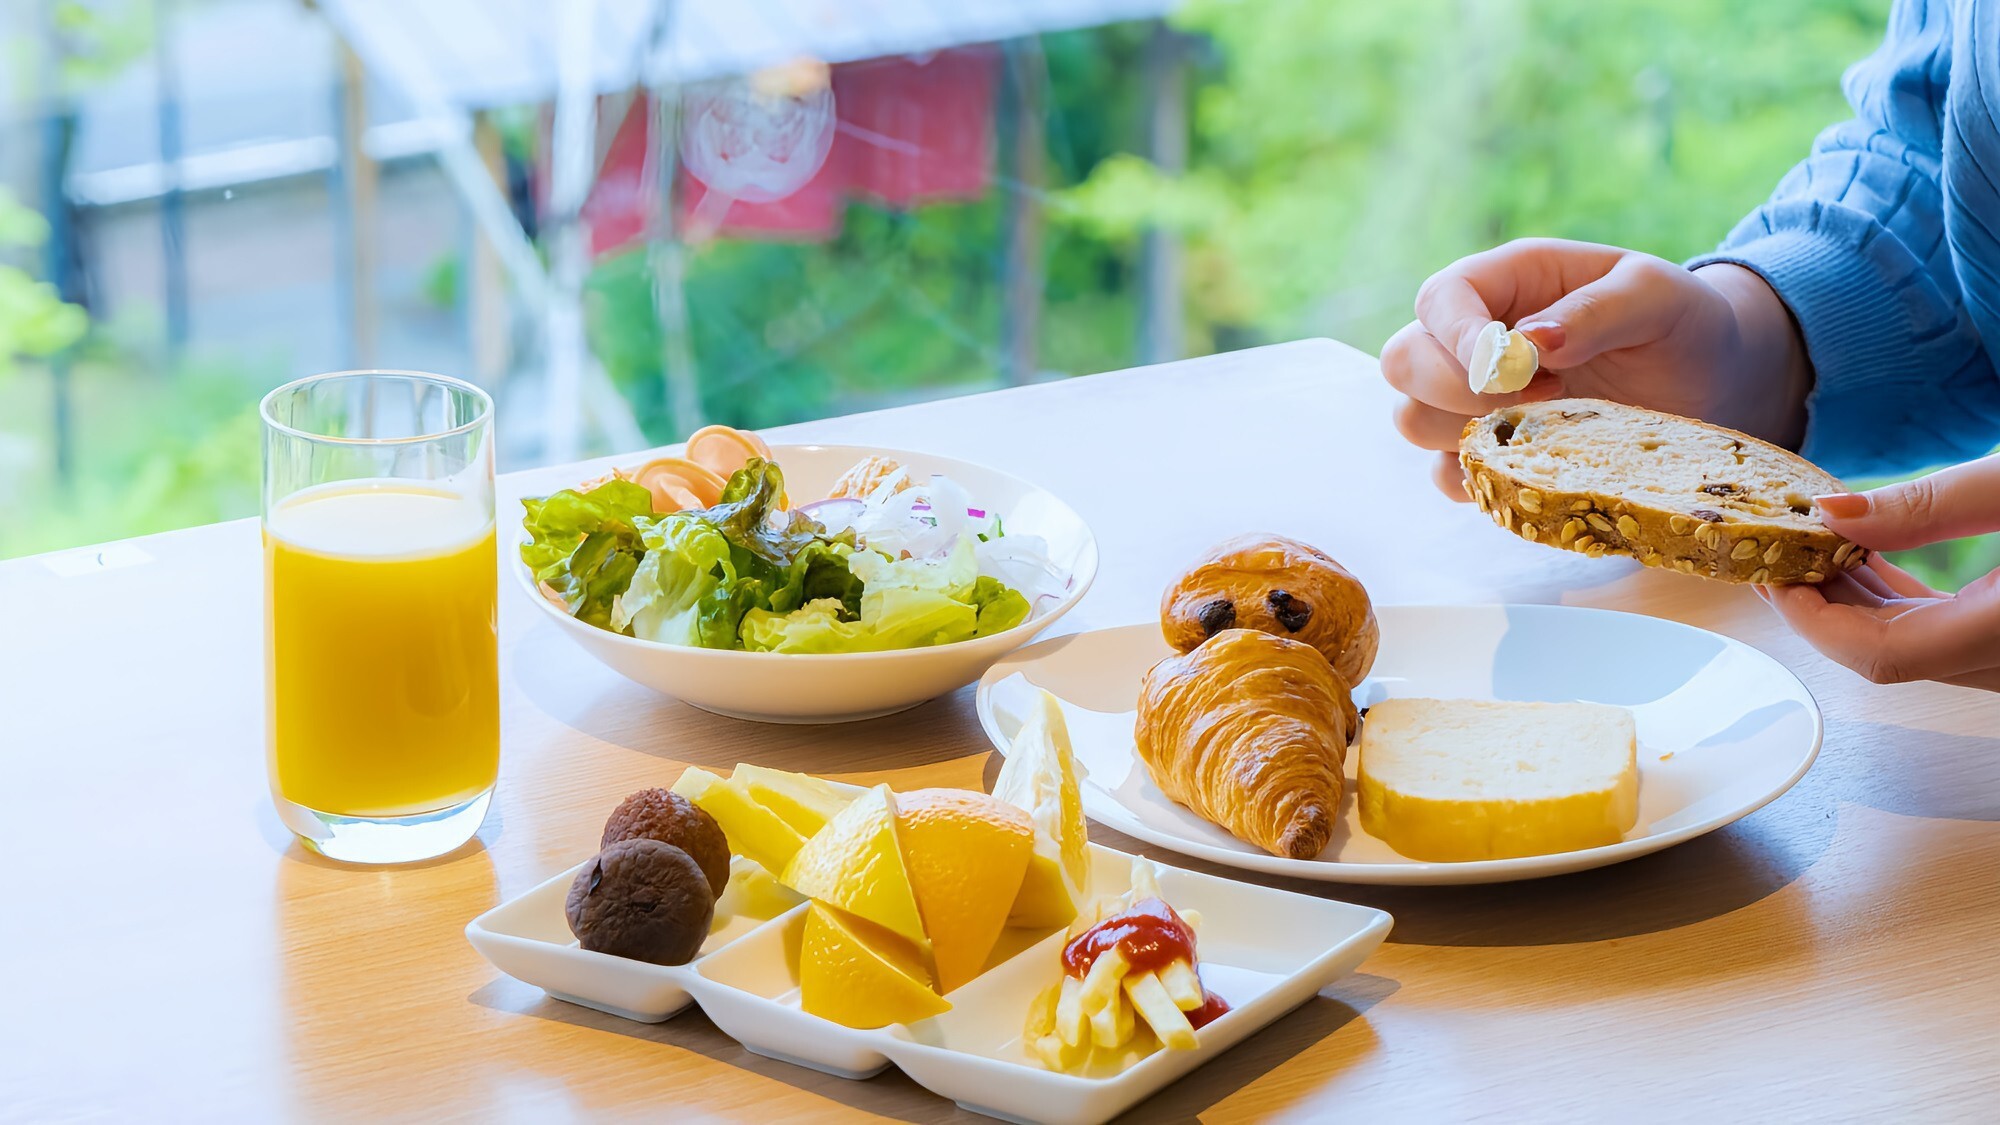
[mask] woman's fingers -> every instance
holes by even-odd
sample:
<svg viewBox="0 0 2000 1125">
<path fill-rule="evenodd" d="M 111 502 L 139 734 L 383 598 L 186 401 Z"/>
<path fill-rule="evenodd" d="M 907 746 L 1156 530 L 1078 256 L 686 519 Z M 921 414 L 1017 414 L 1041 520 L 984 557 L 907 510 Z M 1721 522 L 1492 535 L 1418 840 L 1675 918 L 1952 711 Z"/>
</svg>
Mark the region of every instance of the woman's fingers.
<svg viewBox="0 0 2000 1125">
<path fill-rule="evenodd" d="M 2000 668 L 1989 668 L 1959 675 L 1944 677 L 1940 682 L 1958 686 L 1993 692 L 2000 692 Z"/>
<path fill-rule="evenodd" d="M 1950 596 L 1932 587 L 1878 554 L 1872 554 L 1864 565 L 1848 573 L 1860 577 L 1867 574 L 1880 583 L 1894 596 L 1906 598 L 1937 598 Z"/>
<path fill-rule="evenodd" d="M 1405 398 L 1398 401 L 1393 413 L 1393 423 L 1400 434 L 1411 443 L 1421 448 L 1444 452 L 1456 452 L 1460 436 L 1469 420 L 1467 416 L 1440 410 L 1416 399 Z"/>
<path fill-rule="evenodd" d="M 1648 255 L 1625 251 L 1602 277 L 1570 289 L 1545 308 L 1522 317 L 1541 340 L 1545 326 L 1556 326 L 1561 331 L 1547 334 L 1561 341 L 1560 346 L 1545 349 L 1540 357 L 1545 367 L 1560 370 L 1584 364 L 1607 352 L 1652 343 L 1666 337 L 1680 319 L 1688 301 L 1682 288 L 1692 281 L 1687 271 L 1673 263 Z"/>
<path fill-rule="evenodd" d="M 1869 609 L 1879 609 L 1897 596 L 1886 586 L 1857 570 L 1856 572 L 1839 572 L 1819 586 L 1820 593 L 1827 601 Z"/>
<path fill-rule="evenodd" d="M 1459 418 L 1461 429 L 1465 420 L 1520 402 L 1560 397 L 1560 383 L 1544 372 L 1529 387 L 1515 394 L 1483 395 L 1471 391 L 1464 365 L 1416 321 L 1397 332 L 1383 348 L 1380 362 L 1386 382 L 1409 398 Z"/>
<path fill-rule="evenodd" d="M 1459 260 L 1424 282 L 1415 305 L 1420 324 L 1465 368 L 1480 329 L 1495 318 L 1532 329 L 1545 367 L 1558 371 L 1583 364 L 1606 351 L 1652 342 L 1668 333 L 1683 312 L 1674 282 L 1687 280 L 1687 272 L 1664 260 L 1610 246 L 1553 239 L 1523 239 Z"/>
<path fill-rule="evenodd" d="M 1815 498 L 1825 522 L 1834 531 L 1866 547 L 1878 550 L 1897 550 L 2000 530 L 2000 455 L 1991 455 L 1916 479 L 1861 493 L 1836 494 Z"/>
<path fill-rule="evenodd" d="M 1522 314 L 1549 306 L 1569 292 L 1607 275 L 1627 252 L 1615 247 L 1556 239 L 1520 239 L 1461 259 L 1428 278 L 1417 294 L 1416 311 L 1420 323 L 1463 364 L 1468 363 L 1478 333 L 1493 319 L 1511 323 Z"/>
<path fill-rule="evenodd" d="M 1958 677 L 2000 665 L 2000 585 L 1989 584 L 1973 596 L 1892 601 L 1876 606 L 1847 603 L 1811 585 L 1770 588 L 1765 596 L 1786 623 L 1823 654 L 1879 684 Z"/>
<path fill-rule="evenodd" d="M 1442 453 L 1434 461 L 1432 471 L 1434 483 L 1449 498 L 1457 502 L 1470 503 L 1470 497 L 1465 490 L 1463 469 L 1454 453 Z"/>
<path fill-rule="evenodd" d="M 1876 678 L 1871 660 L 1879 653 L 1882 642 L 1883 622 L 1867 610 L 1827 600 L 1818 588 L 1811 586 L 1765 587 L 1763 596 L 1789 627 L 1822 654 L 1876 682 L 1890 682 Z"/>
</svg>

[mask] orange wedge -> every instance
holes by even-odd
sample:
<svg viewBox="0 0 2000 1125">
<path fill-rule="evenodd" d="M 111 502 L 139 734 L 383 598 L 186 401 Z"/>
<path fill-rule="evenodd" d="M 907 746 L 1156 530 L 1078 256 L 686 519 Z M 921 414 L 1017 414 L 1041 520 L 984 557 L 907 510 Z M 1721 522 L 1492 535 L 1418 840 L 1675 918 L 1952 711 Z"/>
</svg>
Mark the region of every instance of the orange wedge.
<svg viewBox="0 0 2000 1125">
<path fill-rule="evenodd" d="M 1034 848 L 1033 825 L 1028 813 L 982 792 L 951 789 L 927 789 L 898 794 L 895 803 L 903 858 L 927 935 L 932 943 L 939 989 L 947 993 L 976 977 L 984 968 L 1018 894 Z"/>
<path fill-rule="evenodd" d="M 809 907 L 800 948 L 800 1003 L 804 1011 L 849 1027 L 870 1028 L 913 1021 L 949 1011 L 952 1005 L 932 990 L 918 950 L 911 943 L 874 924 L 814 901 Z"/>
<path fill-rule="evenodd" d="M 898 839 L 894 797 L 887 785 L 879 785 L 853 800 L 795 853 L 780 880 L 799 893 L 880 925 L 918 946 L 929 947 Z"/>
</svg>

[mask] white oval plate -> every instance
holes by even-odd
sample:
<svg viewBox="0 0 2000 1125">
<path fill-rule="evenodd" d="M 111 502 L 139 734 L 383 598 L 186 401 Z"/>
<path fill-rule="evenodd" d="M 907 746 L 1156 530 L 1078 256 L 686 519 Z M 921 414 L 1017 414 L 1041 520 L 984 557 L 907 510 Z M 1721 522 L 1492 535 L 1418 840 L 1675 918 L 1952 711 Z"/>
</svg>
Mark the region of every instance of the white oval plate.
<svg viewBox="0 0 2000 1125">
<path fill-rule="evenodd" d="M 1090 817 L 1129 836 L 1210 861 L 1256 872 L 1335 882 L 1394 884 L 1468 884 L 1516 880 L 1585 870 L 1649 854 L 1734 822 L 1775 799 L 1800 779 L 1816 757 L 1822 738 L 1821 712 L 1803 684 L 1775 659 L 1741 642 L 1669 620 L 1598 609 L 1541 605 L 1377 607 L 1384 641 L 1372 673 L 1354 695 L 1362 708 L 1385 698 L 1419 696 L 1527 701 L 1589 701 L 1628 707 L 1636 717 L 1641 788 L 1638 824 L 1617 844 L 1544 856 L 1458 863 L 1410 861 L 1361 830 L 1353 796 L 1358 753 L 1347 755 L 1342 818 L 1326 851 L 1309 861 L 1273 856 L 1203 820 L 1162 794 L 1137 758 L 1132 731 L 1140 677 L 1169 651 L 1155 622 L 1070 635 L 1031 645 L 994 664 L 979 682 L 975 706 L 988 737 L 1005 753 L 1033 687 L 1044 688 L 1061 700 L 1079 765 L 1088 771 L 1082 798 Z"/>
<path fill-rule="evenodd" d="M 1052 560 L 1068 577 L 1067 591 L 1052 604 L 1038 607 L 1029 620 L 1005 632 L 934 647 L 851 654 L 794 654 L 721 650 L 666 644 L 621 635 L 577 620 L 539 595 L 532 572 L 519 560 L 518 544 L 525 536 L 518 507 L 511 513 L 516 549 L 507 564 L 535 606 L 590 655 L 631 680 L 705 710 L 737 718 L 778 723 L 834 723 L 870 718 L 903 710 L 972 682 L 995 660 L 1025 644 L 1068 612 L 1089 589 L 1099 564 L 1095 540 L 1085 522 L 1060 499 L 1033 484 L 983 466 L 924 453 L 854 446 L 780 445 L 771 452 L 784 473 L 787 490 L 794 497 L 824 497 L 845 470 L 866 456 L 890 457 L 919 474 L 944 474 L 965 488 L 974 500 L 1001 514 L 1008 532 L 1044 537 Z"/>
</svg>

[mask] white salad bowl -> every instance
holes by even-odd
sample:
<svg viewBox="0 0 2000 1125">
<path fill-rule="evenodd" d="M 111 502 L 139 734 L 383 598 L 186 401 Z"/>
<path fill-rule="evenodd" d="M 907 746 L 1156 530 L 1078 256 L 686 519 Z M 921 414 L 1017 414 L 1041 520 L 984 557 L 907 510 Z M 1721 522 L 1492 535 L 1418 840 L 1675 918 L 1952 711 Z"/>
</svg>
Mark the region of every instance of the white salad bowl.
<svg viewBox="0 0 2000 1125">
<path fill-rule="evenodd" d="M 1066 577 L 1066 588 L 1056 600 L 1042 599 L 1025 622 L 1004 632 L 933 647 L 850 654 L 799 654 L 721 650 L 668 644 L 625 636 L 578 620 L 542 596 L 532 572 L 519 558 L 518 545 L 526 538 L 515 512 L 515 549 L 508 564 L 534 604 L 587 653 L 628 679 L 703 710 L 748 720 L 798 724 L 854 721 L 898 712 L 971 683 L 1002 657 L 1028 643 L 1067 612 L 1085 595 L 1096 575 L 1099 554 L 1091 531 L 1074 510 L 1047 490 L 981 465 L 923 453 L 858 446 L 791 445 L 772 447 L 773 458 L 783 471 L 786 491 L 795 505 L 825 496 L 842 473 L 866 456 L 878 456 L 901 462 L 919 479 L 940 473 L 963 487 L 977 505 L 1000 516 L 1006 533 L 1040 536 L 1047 544 L 1049 558 Z"/>
</svg>

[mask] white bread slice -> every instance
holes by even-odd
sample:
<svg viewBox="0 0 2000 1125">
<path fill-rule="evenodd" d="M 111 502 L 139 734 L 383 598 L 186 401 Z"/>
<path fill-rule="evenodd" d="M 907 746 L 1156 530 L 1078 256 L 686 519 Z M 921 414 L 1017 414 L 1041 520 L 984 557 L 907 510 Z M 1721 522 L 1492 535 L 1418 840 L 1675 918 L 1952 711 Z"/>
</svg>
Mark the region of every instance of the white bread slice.
<svg viewBox="0 0 2000 1125">
<path fill-rule="evenodd" d="M 1360 740 L 1358 799 L 1363 829 L 1408 858 L 1435 862 L 1475 861 L 1556 853 L 1616 843 L 1637 823 L 1638 797 L 1635 725 L 1625 708 L 1592 703 L 1537 703 L 1401 698 L 1379 702 L 1366 713 Z"/>
</svg>

